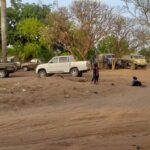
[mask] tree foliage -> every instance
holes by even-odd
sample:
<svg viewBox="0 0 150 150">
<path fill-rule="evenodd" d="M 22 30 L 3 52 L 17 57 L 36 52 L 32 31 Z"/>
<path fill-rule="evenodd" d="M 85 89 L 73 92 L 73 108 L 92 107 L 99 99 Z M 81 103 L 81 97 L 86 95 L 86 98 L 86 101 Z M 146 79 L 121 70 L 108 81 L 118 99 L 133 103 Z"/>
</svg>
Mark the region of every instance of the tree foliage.
<svg viewBox="0 0 150 150">
<path fill-rule="evenodd" d="M 39 35 L 40 29 L 44 27 L 44 24 L 38 20 L 34 18 L 29 18 L 27 19 L 22 20 L 17 24 L 16 31 L 17 36 L 18 34 L 19 40 L 20 38 L 22 42 L 27 41 L 27 42 L 34 41 L 38 41 L 40 37 L 40 33 Z"/>
<path fill-rule="evenodd" d="M 72 3 L 70 8 L 63 7 L 58 9 L 58 3 L 47 5 L 32 3 L 22 3 L 22 0 L 11 0 L 11 6 L 7 8 L 8 38 L 8 44 L 12 44 L 14 48 L 9 50 L 10 53 L 17 55 L 21 59 L 27 60 L 33 57 L 39 57 L 47 60 L 54 55 L 58 55 L 71 54 L 75 57 L 80 60 L 87 59 L 92 59 L 98 52 L 110 52 L 114 53 L 119 57 L 130 52 L 135 49 L 145 49 L 145 45 L 149 47 L 149 18 L 149 11 L 147 8 L 147 0 L 142 1 L 134 0 L 123 0 L 126 5 L 126 9 L 130 10 L 131 6 L 135 6 L 136 14 L 133 15 L 136 19 L 124 17 L 117 13 L 113 8 L 106 5 L 99 0 L 94 1 L 92 0 L 74 0 Z M 136 23 L 140 21 L 140 25 Z"/>
<path fill-rule="evenodd" d="M 150 48 L 146 48 L 139 51 L 139 53 L 144 56 L 145 56 L 145 57 L 149 64 L 150 62 Z"/>
<path fill-rule="evenodd" d="M 113 36 L 109 36 L 111 37 L 106 37 L 106 38 L 102 40 L 98 46 L 98 51 L 101 53 L 112 53 L 116 55 L 118 57 L 120 57 L 127 54 L 130 54 L 131 52 L 129 49 L 129 45 L 127 41 L 128 40 L 123 39 L 119 40 L 115 37 Z"/>
<path fill-rule="evenodd" d="M 149 46 L 150 40 L 150 0 L 121 0 L 124 2 L 125 6 L 124 6 L 125 8 L 134 19 L 136 21 L 135 25 L 136 31 L 137 31 L 139 32 L 135 32 L 135 36 L 137 41 L 138 41 L 138 42 L 137 46 L 138 45 L 141 50 L 142 48 L 147 46 L 147 42 Z M 140 36 L 138 35 L 142 35 L 142 39 Z"/>
</svg>

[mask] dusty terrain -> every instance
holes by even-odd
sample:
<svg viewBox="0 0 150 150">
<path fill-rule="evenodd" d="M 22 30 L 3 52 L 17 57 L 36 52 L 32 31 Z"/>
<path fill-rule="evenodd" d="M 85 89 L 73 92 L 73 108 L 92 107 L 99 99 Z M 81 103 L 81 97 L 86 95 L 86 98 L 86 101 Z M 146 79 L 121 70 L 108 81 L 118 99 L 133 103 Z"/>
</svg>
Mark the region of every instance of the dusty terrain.
<svg viewBox="0 0 150 150">
<path fill-rule="evenodd" d="M 83 78 L 73 78 L 68 75 L 57 75 L 45 78 L 39 78 L 32 72 L 19 72 L 12 74 L 10 78 L 4 79 L 0 79 L 0 150 L 150 150 L 150 69 L 146 70 L 117 70 L 113 71 L 109 70 L 100 72 L 100 81 L 99 85 L 94 85 L 90 83 L 91 73 L 85 74 Z M 133 75 L 138 76 L 140 80 L 144 83 L 145 87 L 130 87 L 131 79 Z"/>
</svg>

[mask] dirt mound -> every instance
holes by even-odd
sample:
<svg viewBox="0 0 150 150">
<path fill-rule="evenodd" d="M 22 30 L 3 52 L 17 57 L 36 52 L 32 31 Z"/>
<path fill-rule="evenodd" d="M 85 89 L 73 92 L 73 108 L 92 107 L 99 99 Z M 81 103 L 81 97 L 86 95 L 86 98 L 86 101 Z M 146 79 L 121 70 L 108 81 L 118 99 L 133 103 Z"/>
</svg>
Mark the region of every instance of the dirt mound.
<svg viewBox="0 0 150 150">
<path fill-rule="evenodd" d="M 98 85 L 91 84 L 91 73 L 87 73 L 81 78 L 74 78 L 69 75 L 56 75 L 45 78 L 39 78 L 32 72 L 19 72 L 13 75 L 9 78 L 0 80 L 0 150 L 100 150 L 115 150 L 140 149 L 149 150 L 150 146 L 149 142 L 150 136 L 150 122 L 149 118 L 150 114 L 150 103 L 149 99 L 150 95 L 150 70 L 114 70 L 116 71 L 108 70 L 100 71 L 100 81 Z M 138 88 L 130 86 L 132 76 L 137 76 L 146 87 L 144 88 Z"/>
</svg>

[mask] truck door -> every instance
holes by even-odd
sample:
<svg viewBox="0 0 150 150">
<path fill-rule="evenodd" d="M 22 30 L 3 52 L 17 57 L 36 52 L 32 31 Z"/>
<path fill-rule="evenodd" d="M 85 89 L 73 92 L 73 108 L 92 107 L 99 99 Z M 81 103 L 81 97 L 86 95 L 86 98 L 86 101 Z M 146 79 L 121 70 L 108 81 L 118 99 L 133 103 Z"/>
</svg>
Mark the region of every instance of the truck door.
<svg viewBox="0 0 150 150">
<path fill-rule="evenodd" d="M 58 71 L 59 61 L 58 57 L 55 57 L 51 60 L 50 61 L 47 69 L 48 73 L 57 73 Z"/>
<path fill-rule="evenodd" d="M 60 56 L 62 57 L 59 57 L 59 64 L 58 68 L 59 72 L 63 72 L 61 73 L 66 72 L 66 73 L 69 72 L 70 68 L 70 66 L 69 57 L 64 56 Z"/>
</svg>

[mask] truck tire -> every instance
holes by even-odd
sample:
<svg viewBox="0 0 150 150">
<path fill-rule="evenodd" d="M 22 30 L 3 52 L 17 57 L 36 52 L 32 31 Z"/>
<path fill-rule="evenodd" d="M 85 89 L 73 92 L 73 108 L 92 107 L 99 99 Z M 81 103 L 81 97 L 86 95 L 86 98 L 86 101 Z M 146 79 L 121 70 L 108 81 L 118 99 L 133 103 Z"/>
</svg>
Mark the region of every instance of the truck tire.
<svg viewBox="0 0 150 150">
<path fill-rule="evenodd" d="M 137 69 L 137 65 L 136 64 L 132 64 L 131 67 L 132 70 L 136 70 Z"/>
<path fill-rule="evenodd" d="M 6 73 L 5 77 L 9 77 L 9 73 L 8 72 L 4 72 Z"/>
<path fill-rule="evenodd" d="M 4 70 L 0 70 L 0 78 L 5 78 L 6 76 L 6 71 Z"/>
<path fill-rule="evenodd" d="M 82 77 L 83 75 L 84 74 L 80 71 L 78 74 L 78 77 Z"/>
<path fill-rule="evenodd" d="M 74 77 L 77 77 L 79 74 L 79 72 L 77 68 L 73 68 L 70 70 L 70 74 Z"/>
<path fill-rule="evenodd" d="M 146 64 L 145 66 L 142 67 L 145 71 L 147 68 Z"/>
<path fill-rule="evenodd" d="M 27 66 L 24 66 L 23 69 L 24 71 L 28 71 L 29 70 Z"/>
<path fill-rule="evenodd" d="M 47 74 L 45 70 L 43 69 L 41 70 L 39 70 L 38 73 L 39 77 L 42 78 L 47 76 Z"/>
</svg>

